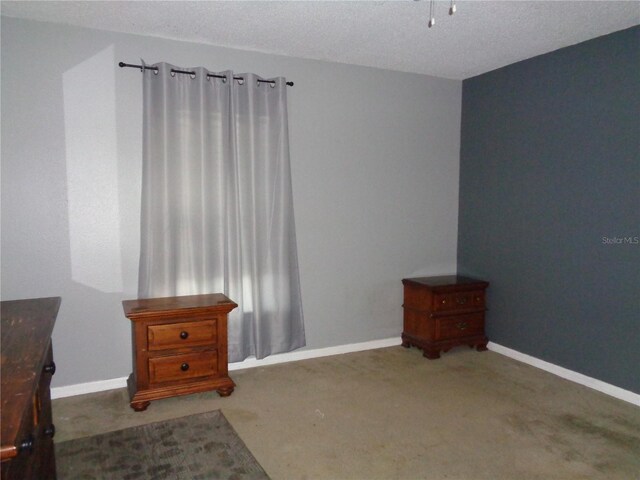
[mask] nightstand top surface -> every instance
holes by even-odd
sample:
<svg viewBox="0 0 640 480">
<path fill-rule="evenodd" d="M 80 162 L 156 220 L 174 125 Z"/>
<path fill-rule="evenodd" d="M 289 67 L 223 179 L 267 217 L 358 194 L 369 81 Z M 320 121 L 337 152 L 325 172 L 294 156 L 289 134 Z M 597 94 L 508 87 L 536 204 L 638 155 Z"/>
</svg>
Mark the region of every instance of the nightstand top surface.
<svg viewBox="0 0 640 480">
<path fill-rule="evenodd" d="M 444 276 L 422 277 L 402 279 L 404 285 L 405 282 L 421 284 L 433 288 L 441 287 L 464 286 L 475 286 L 485 288 L 488 286 L 488 282 L 474 278 L 457 275 L 446 275 Z"/>
<path fill-rule="evenodd" d="M 202 309 L 218 309 L 230 311 L 238 305 L 221 293 L 184 296 L 126 300 L 122 302 L 126 317 L 132 316 L 153 315 L 159 313 L 179 310 Z"/>
</svg>

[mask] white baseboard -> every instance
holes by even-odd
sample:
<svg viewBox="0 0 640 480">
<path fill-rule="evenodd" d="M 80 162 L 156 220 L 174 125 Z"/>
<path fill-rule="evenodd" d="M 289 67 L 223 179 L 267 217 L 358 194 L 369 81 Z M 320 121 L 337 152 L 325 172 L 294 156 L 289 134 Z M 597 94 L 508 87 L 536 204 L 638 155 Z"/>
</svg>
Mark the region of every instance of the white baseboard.
<svg viewBox="0 0 640 480">
<path fill-rule="evenodd" d="M 401 340 L 399 336 L 391 338 L 337 346 L 329 347 L 318 349 L 305 350 L 273 355 L 260 360 L 251 357 L 241 362 L 233 363 L 229 364 L 229 371 L 283 363 L 342 354 L 401 345 Z"/>
<path fill-rule="evenodd" d="M 565 368 L 528 355 L 492 342 L 489 342 L 487 346 L 489 350 L 499 353 L 508 357 L 549 372 L 563 378 L 588 387 L 640 407 L 640 395 L 635 393 Z"/>
<path fill-rule="evenodd" d="M 588 387 L 640 407 L 640 395 L 568 369 L 556 365 L 489 341 L 487 346 L 490 350 L 516 360 L 541 369 L 571 381 Z M 324 348 L 305 350 L 273 355 L 261 360 L 250 358 L 243 361 L 229 364 L 229 371 L 244 369 L 310 359 L 400 345 L 400 337 L 391 338 Z M 52 399 L 60 398 L 97 392 L 126 387 L 127 377 L 51 388 Z"/>
<path fill-rule="evenodd" d="M 258 367 L 315 358 L 394 346 L 401 345 L 400 337 L 391 338 L 324 348 L 305 350 L 273 355 L 260 360 L 250 357 L 243 361 L 229 364 L 229 371 Z M 72 396 L 98 392 L 125 387 L 127 386 L 127 376 L 113 379 L 51 388 L 51 395 L 52 399 L 62 398 Z"/>
<path fill-rule="evenodd" d="M 51 388 L 51 398 L 54 399 L 67 397 L 110 390 L 115 389 L 122 388 L 127 386 L 127 377 L 121 377 L 107 380 L 90 382 L 59 387 L 55 387 Z"/>
</svg>

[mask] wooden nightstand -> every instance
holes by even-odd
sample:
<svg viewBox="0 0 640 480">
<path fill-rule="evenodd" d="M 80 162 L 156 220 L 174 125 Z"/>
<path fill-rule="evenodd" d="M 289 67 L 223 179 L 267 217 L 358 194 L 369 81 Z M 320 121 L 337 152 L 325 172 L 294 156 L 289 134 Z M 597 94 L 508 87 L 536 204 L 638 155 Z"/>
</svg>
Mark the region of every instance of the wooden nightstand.
<svg viewBox="0 0 640 480">
<path fill-rule="evenodd" d="M 423 350 L 423 354 L 427 359 L 439 359 L 441 351 L 445 352 L 457 345 L 467 345 L 481 351 L 486 350 L 488 340 L 484 333 L 485 310 L 485 291 L 489 284 L 488 282 L 455 275 L 450 276 L 428 277 L 403 279 L 404 291 L 404 326 L 402 336 L 402 345 L 407 348 L 413 345 Z"/>
<path fill-rule="evenodd" d="M 123 301 L 124 312 L 132 323 L 133 371 L 128 380 L 131 407 L 136 411 L 144 411 L 152 400 L 217 389 L 220 396 L 229 396 L 236 386 L 228 375 L 227 336 L 227 314 L 238 305 L 222 294 L 198 295 Z"/>
</svg>

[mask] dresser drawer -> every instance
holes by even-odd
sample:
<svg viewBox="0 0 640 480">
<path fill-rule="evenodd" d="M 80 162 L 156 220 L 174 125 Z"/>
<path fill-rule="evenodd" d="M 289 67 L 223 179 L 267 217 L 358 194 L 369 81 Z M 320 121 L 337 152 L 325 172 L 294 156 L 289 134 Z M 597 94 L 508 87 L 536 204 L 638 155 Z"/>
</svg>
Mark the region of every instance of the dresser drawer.
<svg viewBox="0 0 640 480">
<path fill-rule="evenodd" d="M 435 333 L 436 340 L 443 340 L 484 334 L 484 313 L 475 313 L 477 314 L 459 315 L 452 317 L 441 317 L 436 320 Z"/>
<path fill-rule="evenodd" d="M 218 373 L 218 351 L 204 351 L 195 353 L 157 357 L 153 357 L 148 359 L 149 373 L 149 379 L 150 383 L 157 383 L 177 381 L 201 377 L 213 376 Z"/>
<path fill-rule="evenodd" d="M 191 322 L 185 322 L 166 324 L 148 326 L 147 330 L 148 350 L 153 351 L 208 345 L 215 346 L 217 342 L 217 324 L 216 319 L 210 319 Z"/>
<path fill-rule="evenodd" d="M 452 293 L 441 293 L 433 295 L 433 310 L 438 312 L 451 311 L 457 311 L 466 310 L 474 308 L 484 308 L 485 304 L 484 299 L 484 292 L 480 290 L 478 291 L 464 291 Z"/>
<path fill-rule="evenodd" d="M 404 288 L 404 306 L 426 310 L 431 303 L 432 295 L 430 291 L 424 287 L 408 284 Z"/>
</svg>

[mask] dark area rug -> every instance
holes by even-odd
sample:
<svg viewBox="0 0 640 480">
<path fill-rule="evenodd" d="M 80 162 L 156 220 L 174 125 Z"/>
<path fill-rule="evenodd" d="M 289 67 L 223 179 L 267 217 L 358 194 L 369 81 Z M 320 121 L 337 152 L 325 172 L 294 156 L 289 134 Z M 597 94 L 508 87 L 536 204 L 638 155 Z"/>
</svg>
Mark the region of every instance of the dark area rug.
<svg viewBox="0 0 640 480">
<path fill-rule="evenodd" d="M 121 430 L 95 436 L 56 443 L 55 448 L 58 480 L 82 480 L 87 479 L 124 480 L 145 479 L 198 480 L 221 479 L 237 480 L 246 479 L 257 480 L 269 478 L 232 427 L 220 411 L 214 411 Z"/>
</svg>

